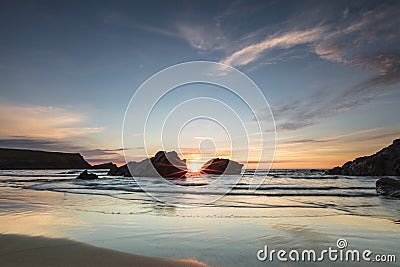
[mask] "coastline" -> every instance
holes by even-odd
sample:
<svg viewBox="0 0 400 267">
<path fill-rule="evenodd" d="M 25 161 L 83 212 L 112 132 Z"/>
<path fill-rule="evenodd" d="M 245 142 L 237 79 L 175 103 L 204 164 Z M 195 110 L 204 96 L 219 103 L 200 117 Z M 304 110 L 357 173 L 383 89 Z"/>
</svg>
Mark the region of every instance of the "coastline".
<svg viewBox="0 0 400 267">
<path fill-rule="evenodd" d="M 110 266 L 206 266 L 202 262 L 214 266 L 256 266 L 260 264 L 256 256 L 257 251 L 267 245 L 272 249 L 322 249 L 330 246 L 335 247 L 338 239 L 346 239 L 350 249 L 370 249 L 377 254 L 397 254 L 400 237 L 398 200 L 374 195 L 375 188 L 370 186 L 374 178 L 339 177 L 301 171 L 273 171 L 274 178 L 261 187 L 257 196 L 242 191 L 240 184 L 233 194 L 227 195 L 212 206 L 191 208 L 173 207 L 155 201 L 144 192 L 132 190 L 136 188 L 129 177 L 109 177 L 101 171 L 96 171 L 101 178 L 95 181 L 79 181 L 75 179 L 76 174 L 67 171 L 36 171 L 2 171 L 0 178 L 2 188 L 0 198 L 0 227 L 1 231 L 0 242 L 4 266 L 60 266 Z M 197 197 L 196 187 L 191 187 L 192 192 L 180 197 L 190 200 Z M 270 266 L 282 266 L 282 263 L 273 261 Z M 353 262 L 350 266 L 363 266 Z M 387 263 L 393 266 L 397 263 Z"/>
<path fill-rule="evenodd" d="M 0 234 L 0 249 L 1 261 L 3 266 L 145 266 L 152 266 L 203 267 L 210 266 L 194 259 L 171 259 L 148 257 L 102 248 L 67 239 L 55 238 L 50 238 L 38 236 L 30 236 L 10 234 Z"/>
</svg>

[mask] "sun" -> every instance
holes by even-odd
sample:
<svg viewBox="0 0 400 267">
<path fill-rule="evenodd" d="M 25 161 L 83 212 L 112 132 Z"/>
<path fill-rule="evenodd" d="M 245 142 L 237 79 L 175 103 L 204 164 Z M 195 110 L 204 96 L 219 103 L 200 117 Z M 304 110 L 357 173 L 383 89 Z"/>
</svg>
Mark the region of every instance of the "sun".
<svg viewBox="0 0 400 267">
<path fill-rule="evenodd" d="M 197 162 L 189 162 L 188 164 L 187 162 L 188 171 L 192 173 L 196 173 L 200 172 L 201 168 L 201 164 Z"/>
</svg>

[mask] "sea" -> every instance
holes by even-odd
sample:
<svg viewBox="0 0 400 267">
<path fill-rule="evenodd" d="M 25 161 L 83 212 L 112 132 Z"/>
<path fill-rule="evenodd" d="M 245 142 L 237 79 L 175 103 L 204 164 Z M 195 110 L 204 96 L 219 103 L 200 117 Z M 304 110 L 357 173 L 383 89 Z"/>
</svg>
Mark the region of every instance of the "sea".
<svg viewBox="0 0 400 267">
<path fill-rule="evenodd" d="M 322 170 L 246 170 L 239 176 L 230 175 L 222 176 L 205 175 L 170 181 L 180 187 L 164 187 L 159 178 L 107 176 L 107 170 L 88 170 L 98 175 L 100 179 L 90 180 L 75 179 L 82 170 L 0 170 L 0 233 L 67 238 L 106 248 L 153 257 L 190 258 L 202 261 L 211 266 L 305 266 L 326 264 L 344 266 L 343 260 L 304 261 L 271 259 L 258 259 L 259 252 L 266 248 L 278 250 L 296 250 L 313 249 L 317 252 L 329 247 L 338 248 L 338 240 L 346 240 L 346 248 L 372 251 L 372 255 L 394 255 L 398 260 L 384 263 L 389 266 L 400 266 L 400 200 L 376 195 L 375 182 L 379 177 L 328 175 Z M 249 185 L 255 176 L 262 182 L 256 190 L 249 190 Z M 348 266 L 365 266 L 365 261 L 345 261 Z M 221 183 L 230 190 L 218 190 Z"/>
</svg>

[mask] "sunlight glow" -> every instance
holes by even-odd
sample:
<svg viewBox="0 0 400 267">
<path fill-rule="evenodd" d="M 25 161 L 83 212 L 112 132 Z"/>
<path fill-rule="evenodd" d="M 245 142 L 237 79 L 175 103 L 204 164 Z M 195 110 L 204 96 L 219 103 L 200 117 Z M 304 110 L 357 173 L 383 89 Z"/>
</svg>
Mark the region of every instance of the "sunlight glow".
<svg viewBox="0 0 400 267">
<path fill-rule="evenodd" d="M 197 162 L 188 162 L 187 165 L 189 172 L 195 173 L 200 172 L 202 165 L 201 163 Z"/>
</svg>

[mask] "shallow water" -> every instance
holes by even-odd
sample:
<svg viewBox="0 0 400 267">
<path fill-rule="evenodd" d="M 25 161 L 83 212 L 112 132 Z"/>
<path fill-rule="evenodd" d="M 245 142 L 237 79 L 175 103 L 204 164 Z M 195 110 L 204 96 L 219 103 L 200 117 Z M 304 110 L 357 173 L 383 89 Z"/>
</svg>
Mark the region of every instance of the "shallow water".
<svg viewBox="0 0 400 267">
<path fill-rule="evenodd" d="M 138 186 L 134 179 L 123 177 L 106 177 L 106 171 L 96 170 L 101 179 L 89 181 L 74 180 L 79 171 L 61 170 L 23 171 L 0 171 L 0 232 L 70 238 L 99 246 L 150 256 L 182 258 L 192 257 L 217 266 L 264 266 L 272 263 L 257 261 L 256 253 L 266 244 L 277 249 L 322 248 L 326 246 L 335 246 L 337 238 L 345 238 L 352 248 L 364 249 L 368 248 L 380 253 L 396 254 L 400 247 L 400 225 L 396 223 L 400 218 L 399 200 L 384 198 L 376 195 L 374 184 L 377 177 L 328 176 L 319 171 L 289 170 L 275 170 L 270 172 L 263 185 L 255 192 L 248 191 L 249 175 L 245 175 L 226 196 L 203 207 L 188 208 L 171 206 L 154 200 Z M 155 178 L 141 178 L 153 192 L 163 194 L 172 201 L 177 198 L 195 204 L 202 196 L 222 193 L 214 186 L 203 186 L 219 178 L 223 184 L 229 184 L 235 177 L 218 177 L 209 176 L 178 182 L 186 183 L 184 194 L 162 188 Z M 271 264 L 282 265 L 278 260 Z M 261 172 L 256 175 L 266 175 Z"/>
<path fill-rule="evenodd" d="M 342 214 L 376 217 L 390 219 L 395 221 L 400 219 L 400 210 L 397 200 L 377 196 L 375 189 L 375 180 L 379 177 L 359 177 L 326 175 L 321 171 L 293 170 L 272 170 L 267 177 L 262 185 L 254 192 L 248 190 L 250 174 L 244 174 L 242 178 L 236 185 L 232 183 L 238 178 L 234 176 L 224 176 L 220 177 L 210 176 L 183 180 L 179 180 L 179 185 L 186 185 L 184 194 L 180 191 L 175 191 L 173 187 L 166 188 L 161 186 L 156 178 L 140 178 L 141 184 L 145 184 L 147 191 L 153 194 L 163 195 L 173 203 L 177 199 L 193 204 L 205 195 L 216 195 L 220 198 L 226 193 L 213 184 L 217 179 L 222 184 L 233 188 L 222 199 L 208 204 L 209 210 L 207 217 L 269 217 L 302 216 L 318 216 L 314 210 L 325 209 L 319 216 Z M 87 181 L 74 179 L 81 170 L 40 170 L 6 171 L 2 170 L 0 174 L 0 188 L 15 188 L 39 191 L 47 191 L 60 192 L 64 194 L 82 194 L 88 196 L 107 196 L 121 204 L 103 207 L 96 205 L 88 207 L 90 211 L 114 214 L 133 214 L 130 208 L 133 203 L 140 206 L 139 214 L 146 212 L 150 213 L 155 212 L 154 205 L 164 206 L 160 203 L 154 203 L 153 198 L 146 194 L 132 177 L 114 177 L 106 176 L 106 170 L 95 170 L 101 179 Z M 174 215 L 176 216 L 197 213 L 192 209 L 185 209 Z M 301 214 L 293 214 L 293 209 L 301 209 Z M 279 214 L 273 213 L 276 208 L 280 210 Z M 264 176 L 265 172 L 259 172 L 258 176 Z"/>
</svg>

